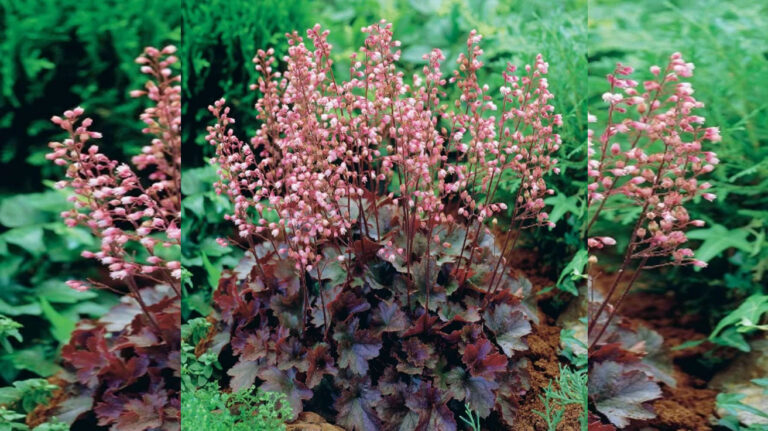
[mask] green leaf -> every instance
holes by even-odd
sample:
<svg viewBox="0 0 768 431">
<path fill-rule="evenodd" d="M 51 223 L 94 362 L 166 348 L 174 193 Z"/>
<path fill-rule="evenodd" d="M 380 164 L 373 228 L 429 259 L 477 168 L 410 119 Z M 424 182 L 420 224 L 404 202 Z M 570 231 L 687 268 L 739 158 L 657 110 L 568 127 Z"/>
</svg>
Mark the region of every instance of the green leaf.
<svg viewBox="0 0 768 431">
<path fill-rule="evenodd" d="M 558 288 L 575 296 L 578 296 L 578 290 L 574 282 L 577 280 L 585 277 L 584 270 L 588 260 L 588 250 L 582 249 L 577 252 L 568 264 L 562 271 L 558 279 L 556 284 Z"/>
<path fill-rule="evenodd" d="M 215 289 L 218 285 L 219 280 L 221 277 L 221 270 L 213 265 L 210 261 L 205 253 L 201 253 L 202 260 L 204 269 L 206 270 L 208 283 L 211 289 Z"/>
<path fill-rule="evenodd" d="M 18 370 L 26 370 L 36 374 L 42 377 L 49 377 L 57 372 L 59 368 L 53 361 L 53 350 L 46 346 L 40 345 L 35 345 L 25 349 L 17 350 L 11 357 L 11 368 Z M 7 373 L 3 373 L 3 377 L 7 377 Z"/>
<path fill-rule="evenodd" d="M 751 349 L 749 344 L 741 333 L 733 327 L 729 327 L 722 331 L 722 332 L 719 336 L 712 339 L 714 343 L 721 345 L 735 348 L 743 352 L 749 352 Z"/>
<path fill-rule="evenodd" d="M 10 343 L 9 339 L 13 338 L 19 342 L 23 342 L 23 337 L 19 330 L 23 326 L 17 322 L 2 315 L 0 315 L 0 345 L 6 352 L 11 353 L 13 352 L 13 348 Z"/>
<path fill-rule="evenodd" d="M 549 221 L 556 224 L 566 213 L 571 213 L 579 217 L 583 212 L 583 208 L 581 199 L 579 195 L 567 196 L 561 193 L 557 194 L 547 198 L 543 201 L 548 205 L 552 205 L 552 209 L 549 213 Z"/>
<path fill-rule="evenodd" d="M 55 339 L 62 343 L 68 342 L 71 334 L 75 327 L 76 323 L 66 318 L 56 311 L 44 297 L 39 298 L 40 304 L 43 314 L 52 325 L 51 332 Z"/>
<path fill-rule="evenodd" d="M 41 314 L 41 309 L 38 303 L 14 304 L 10 304 L 1 299 L 0 300 L 0 313 L 5 315 L 12 316 L 28 315 L 37 316 Z"/>
<path fill-rule="evenodd" d="M 746 321 L 756 325 L 761 319 L 763 314 L 768 313 L 768 295 L 754 294 L 746 299 L 741 305 L 723 318 L 717 325 L 710 336 L 710 340 L 717 343 L 735 347 L 743 351 L 749 351 L 750 349 L 744 338 L 738 330 L 739 326 L 743 326 Z"/>
<path fill-rule="evenodd" d="M 716 402 L 718 407 L 735 414 L 740 411 L 747 412 L 764 418 L 768 418 L 768 413 L 767 413 L 752 406 L 742 403 L 741 400 L 747 396 L 745 394 L 737 393 L 721 393 L 717 395 Z"/>
<path fill-rule="evenodd" d="M 402 60 L 407 61 L 414 64 L 422 64 L 426 62 L 422 57 L 426 54 L 430 54 L 432 47 L 428 45 L 412 45 L 405 49 L 404 49 L 401 56 Z"/>
<path fill-rule="evenodd" d="M 735 248 L 747 252 L 752 251 L 752 244 L 747 238 L 750 233 L 745 229 L 737 229 L 729 230 L 720 224 L 716 224 L 707 229 L 699 229 L 690 231 L 685 235 L 690 239 L 703 240 L 703 242 L 696 251 L 695 255 L 697 259 L 707 262 L 719 255 L 724 251 L 730 248 Z"/>
<path fill-rule="evenodd" d="M 36 256 L 42 255 L 47 250 L 43 238 L 43 228 L 40 226 L 23 226 L 12 229 L 6 232 L 2 235 L 6 242 L 12 244 L 16 245 L 26 250 Z"/>
<path fill-rule="evenodd" d="M 2 200 L 0 204 L 0 224 L 12 228 L 42 223 L 47 221 L 47 216 L 38 209 L 31 205 L 27 195 L 16 195 Z"/>
</svg>

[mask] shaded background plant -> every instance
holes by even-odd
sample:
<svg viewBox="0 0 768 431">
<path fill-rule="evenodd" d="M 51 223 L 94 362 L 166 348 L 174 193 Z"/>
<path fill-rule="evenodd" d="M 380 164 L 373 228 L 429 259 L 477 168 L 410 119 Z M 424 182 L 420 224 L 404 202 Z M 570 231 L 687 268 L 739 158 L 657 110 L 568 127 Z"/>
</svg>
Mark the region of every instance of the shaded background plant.
<svg viewBox="0 0 768 431">
<path fill-rule="evenodd" d="M 663 398 L 651 402 L 657 411 L 665 406 L 691 413 L 686 427 L 695 420 L 707 426 L 717 403 L 719 414 L 725 415 L 720 424 L 731 429 L 749 428 L 733 420 L 739 407 L 725 393 L 717 395 L 725 387 L 714 383 L 723 370 L 736 367 L 749 373 L 763 370 L 754 362 L 747 364 L 745 360 L 761 355 L 762 350 L 754 351 L 764 333 L 759 328 L 766 315 L 766 306 L 758 306 L 766 294 L 765 209 L 767 171 L 765 165 L 767 128 L 765 112 L 766 86 L 758 84 L 768 71 L 765 35 L 759 29 L 766 25 L 765 5 L 744 1 L 731 2 L 727 4 L 683 0 L 636 2 L 617 0 L 601 0 L 589 4 L 589 106 L 593 114 L 603 107 L 604 77 L 615 69 L 616 63 L 629 64 L 641 72 L 660 62 L 659 53 L 680 51 L 687 60 L 695 62 L 699 68 L 690 79 L 697 99 L 706 103 L 699 113 L 712 125 L 720 126 L 722 141 L 714 146 L 721 164 L 707 177 L 718 197 L 711 203 L 701 199 L 686 206 L 691 220 L 704 220 L 703 227 L 691 227 L 686 233 L 691 249 L 696 251 L 695 258 L 707 262 L 706 268 L 692 266 L 663 268 L 645 272 L 635 285 L 634 297 L 624 303 L 624 317 L 650 327 L 664 335 L 663 345 L 678 371 L 678 389 L 662 384 Z M 627 207 L 606 212 L 604 221 L 595 223 L 595 232 L 612 233 L 618 245 L 602 249 L 599 269 L 610 272 L 620 267 L 623 256 L 611 250 L 623 251 L 639 209 Z M 730 373 L 731 383 L 749 385 L 749 378 Z M 761 388 L 753 383 L 750 387 L 760 401 Z M 695 399 L 700 408 L 694 408 L 683 399 Z M 618 8 L 624 12 L 620 17 L 614 13 Z"/>
<path fill-rule="evenodd" d="M 602 231 L 594 226 L 604 211 L 625 211 L 629 208 L 639 208 L 623 252 L 623 260 L 599 308 L 590 316 L 590 346 L 596 346 L 605 329 L 597 326 L 609 303 L 613 306 L 605 324 L 610 322 L 639 275 L 649 269 L 689 265 L 705 267 L 707 263 L 695 258 L 695 251 L 687 247 L 686 230 L 705 225 L 703 220 L 692 219 L 686 207 L 688 203 L 697 199 L 712 201 L 716 198 L 706 177 L 719 161 L 712 147 L 721 140 L 718 127 L 704 127 L 705 118 L 697 114 L 704 104 L 693 97 L 694 89 L 686 79 L 693 75 L 694 63 L 687 63 L 679 53 L 673 53 L 664 68 L 654 65 L 649 68 L 651 76 L 640 85 L 634 78 L 631 66 L 619 64 L 607 78 L 609 89 L 601 96 L 607 107 L 600 111 L 600 118 L 591 117 L 592 122 L 601 122 L 596 131 L 590 130 L 588 172 L 591 181 L 588 187 L 589 220 L 587 224 L 587 242 L 593 257 L 617 244 L 613 236 L 616 229 Z"/>
<path fill-rule="evenodd" d="M 687 235 L 698 251 L 697 258 L 707 262 L 707 268 L 669 268 L 655 273 L 652 277 L 659 281 L 648 287 L 654 290 L 673 284 L 687 310 L 698 311 L 703 318 L 698 325 L 702 332 L 711 331 L 722 317 L 753 293 L 766 293 L 765 218 L 767 169 L 765 164 L 768 134 L 765 112 L 766 87 L 762 85 L 746 86 L 752 77 L 765 77 L 768 66 L 765 49 L 766 37 L 756 29 L 765 27 L 765 5 L 739 1 L 716 7 L 714 2 L 674 1 L 655 1 L 636 3 L 617 0 L 603 0 L 590 4 L 589 86 L 590 108 L 594 113 L 602 103 L 603 81 L 619 61 L 642 71 L 659 62 L 658 52 L 680 52 L 700 66 L 700 71 L 689 79 L 696 90 L 696 98 L 705 102 L 700 115 L 719 126 L 722 139 L 717 151 L 721 164 L 708 178 L 719 195 L 713 205 L 705 201 L 693 202 L 689 209 L 691 219 L 705 220 L 707 226 L 690 230 Z M 612 212 L 607 221 L 627 225 L 634 217 L 633 209 Z M 744 344 L 736 335 L 729 340 L 721 337 L 718 342 L 735 347 Z M 614 18 L 611 12 L 619 7 L 634 19 Z M 616 236 L 618 243 L 626 242 L 627 238 Z M 725 78 L 730 85 L 721 85 Z"/>
<path fill-rule="evenodd" d="M 94 141 L 101 138 L 101 133 L 89 130 L 94 120 L 82 117 L 85 111 L 80 107 L 65 111 L 63 117 L 55 116 L 51 120 L 69 134 L 62 142 L 50 142 L 51 153 L 47 157 L 57 165 L 66 167 L 66 179 L 57 183 L 57 188 L 72 189 L 72 209 L 61 214 L 68 226 L 85 225 L 100 242 L 99 249 L 82 252 L 83 257 L 97 260 L 108 269 L 108 277 L 103 280 L 68 280 L 69 287 L 80 292 L 95 288 L 110 290 L 122 296 L 120 303 L 98 319 L 79 322 L 69 342 L 62 349 L 63 372 L 56 377 L 62 386 L 55 401 L 38 407 L 27 419 L 31 426 L 49 419 L 60 420 L 76 429 L 81 427 L 143 430 L 157 428 L 172 430 L 180 428 L 180 278 L 180 219 L 181 129 L 180 78 L 173 70 L 178 60 L 175 47 L 170 45 L 160 50 L 149 46 L 136 61 L 148 79 L 143 90 L 132 90 L 133 97 L 145 97 L 152 102 L 140 116 L 144 126 L 143 131 L 149 141 L 131 160 L 131 164 L 121 163 L 104 155 Z"/>
<path fill-rule="evenodd" d="M 102 316 L 117 301 L 118 297 L 107 291 L 76 292 L 65 285 L 66 274 L 100 278 L 97 267 L 80 256 L 83 250 L 97 247 L 93 237 L 83 228 L 68 229 L 58 214 L 71 208 L 65 192 L 53 189 L 53 179 L 59 179 L 62 170 L 44 159 L 48 141 L 60 136 L 60 130 L 49 118 L 82 103 L 103 131 L 102 146 L 109 156 L 121 158 L 138 150 L 146 143 L 138 118 L 144 107 L 143 100 L 130 97 L 129 90 L 141 87 L 146 80 L 133 61 L 146 45 L 160 46 L 180 40 L 180 16 L 177 3 L 149 1 L 143 2 L 55 1 L 40 0 L 28 2 L 0 1 L 0 51 L 4 54 L 0 76 L 0 162 L 4 173 L 0 182 L 0 314 L 11 317 L 22 325 L 23 344 L 12 339 L 13 352 L 0 352 L 0 386 L 9 385 L 16 380 L 53 375 L 58 369 L 56 362 L 60 345 L 67 342 L 76 322 L 82 318 Z"/>
<path fill-rule="evenodd" d="M 118 296 L 106 290 L 78 292 L 65 285 L 67 275 L 102 280 L 109 277 L 79 255 L 86 249 L 99 248 L 87 229 L 67 227 L 58 214 L 71 208 L 66 192 L 54 189 L 52 180 L 60 177 L 61 169 L 45 160 L 46 143 L 60 134 L 60 130 L 49 118 L 81 103 L 104 130 L 102 149 L 110 156 L 120 158 L 137 151 L 146 143 L 138 118 L 145 105 L 142 100 L 130 97 L 129 90 L 142 87 L 146 79 L 133 61 L 145 45 L 180 41 L 180 16 L 172 3 L 144 2 L 128 4 L 109 2 L 24 2 L 2 1 L 0 5 L 0 49 L 3 53 L 0 104 L 0 145 L 4 175 L 0 183 L 0 313 L 11 317 L 22 325 L 19 331 L 24 340 L 10 339 L 13 350 L 0 352 L 0 385 L 12 389 L 33 381 L 35 377 L 49 377 L 59 371 L 60 346 L 68 342 L 77 321 L 102 316 L 118 301 Z M 26 429 L 25 421 L 28 411 L 21 410 L 18 404 L 6 405 L 23 413 L 11 425 L 17 429 Z M 70 428 L 67 424 L 35 423 L 38 429 Z"/>
</svg>

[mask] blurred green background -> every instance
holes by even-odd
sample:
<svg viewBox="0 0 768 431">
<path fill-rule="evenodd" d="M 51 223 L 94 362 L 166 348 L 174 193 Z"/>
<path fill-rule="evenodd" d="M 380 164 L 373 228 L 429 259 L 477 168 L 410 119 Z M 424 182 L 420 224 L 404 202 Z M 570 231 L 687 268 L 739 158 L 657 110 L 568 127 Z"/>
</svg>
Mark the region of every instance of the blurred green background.
<svg viewBox="0 0 768 431">
<path fill-rule="evenodd" d="M 663 271 L 649 271 L 646 276 L 652 290 L 663 292 L 673 289 L 685 309 L 700 316 L 698 330 L 708 334 L 719 320 L 734 309 L 749 295 L 768 294 L 768 146 L 768 9 L 768 3 L 740 0 L 726 2 L 710 0 L 648 0 L 642 1 L 600 0 L 589 3 L 589 107 L 591 112 L 605 110 L 600 95 L 608 89 L 605 77 L 618 61 L 636 67 L 635 77 L 641 82 L 649 76 L 648 67 L 654 64 L 665 65 L 669 55 L 679 51 L 687 61 L 695 63 L 694 76 L 690 79 L 695 90 L 695 97 L 707 105 L 699 113 L 707 119 L 706 126 L 720 126 L 723 140 L 707 148 L 717 153 L 721 163 L 710 177 L 718 197 L 714 203 L 703 201 L 693 203 L 692 217 L 705 220 L 707 225 L 688 234 L 698 258 L 709 262 L 709 267 L 699 271 L 689 268 L 673 268 Z M 717 340 L 722 344 L 745 349 L 744 338 L 732 328 L 728 335 Z M 618 233 L 614 223 L 633 223 L 632 219 L 621 219 L 627 212 L 618 211 L 610 225 L 597 226 L 598 230 Z"/>
<path fill-rule="evenodd" d="M 335 74 L 339 80 L 348 78 L 349 56 L 359 48 L 365 38 L 359 29 L 383 18 L 393 23 L 394 38 L 402 42 L 402 57 L 399 63 L 408 78 L 423 64 L 421 57 L 433 48 L 440 48 L 446 56 L 443 71 L 446 76 L 454 69 L 459 52 L 466 49 L 466 39 L 471 29 L 477 29 L 484 37 L 481 45 L 485 52 L 481 59 L 486 63 L 481 80 L 496 89 L 501 81 L 501 72 L 508 61 L 521 66 L 532 61 L 541 52 L 550 65 L 549 81 L 557 112 L 563 113 L 565 123 L 560 130 L 564 144 L 558 156 L 563 173 L 549 177 L 558 194 L 549 200 L 554 208 L 551 212 L 558 225 L 553 231 L 543 230 L 527 241 L 526 246 L 538 249 L 544 266 L 550 269 L 555 278 L 568 263 L 581 245 L 579 228 L 583 205 L 582 191 L 585 184 L 586 98 L 586 0 L 515 2 L 484 0 L 437 0 L 279 1 L 214 0 L 205 2 L 184 1 L 182 11 L 184 19 L 184 42 L 181 55 L 184 66 L 184 171 L 182 176 L 183 206 L 183 264 L 187 270 L 183 311 L 185 318 L 208 314 L 211 295 L 223 267 L 234 267 L 242 252 L 220 247 L 214 239 L 233 235 L 231 225 L 222 218 L 229 210 L 227 200 L 211 192 L 216 170 L 206 164 L 214 149 L 204 141 L 206 126 L 211 124 L 212 117 L 206 106 L 225 96 L 236 120 L 236 131 L 241 138 L 250 137 L 258 126 L 253 105 L 258 95 L 247 88 L 257 80 L 251 60 L 258 49 L 275 48 L 277 60 L 282 59 L 287 46 L 284 34 L 296 30 L 304 36 L 306 29 L 317 23 L 331 31 L 329 39 L 334 48 Z M 511 198 L 517 184 L 507 181 L 499 191 L 498 199 Z M 573 281 L 566 276 L 560 286 L 563 290 L 575 292 Z"/>
<path fill-rule="evenodd" d="M 115 158 L 125 159 L 147 142 L 138 116 L 146 105 L 146 100 L 129 98 L 129 90 L 141 88 L 146 81 L 134 61 L 146 45 L 161 46 L 168 43 L 179 44 L 181 19 L 178 2 L 154 0 L 123 1 L 109 0 L 0 0 L 0 171 L 0 330 L 0 388 L 14 382 L 28 392 L 40 389 L 39 382 L 22 383 L 22 379 L 51 376 L 57 369 L 56 360 L 60 344 L 68 341 L 70 332 L 80 318 L 101 316 L 117 299 L 114 295 L 100 291 L 76 292 L 64 284 L 65 279 L 99 276 L 96 264 L 79 256 L 83 249 L 95 247 L 90 234 L 82 229 L 67 229 L 58 214 L 70 207 L 65 192 L 52 189 L 52 182 L 63 176 L 63 170 L 44 159 L 49 141 L 63 139 L 62 131 L 50 122 L 50 117 L 80 104 L 94 120 L 93 129 L 103 132 L 104 138 L 99 144 L 102 150 Z M 0 404 L 5 403 L 12 392 L 0 390 Z"/>
</svg>

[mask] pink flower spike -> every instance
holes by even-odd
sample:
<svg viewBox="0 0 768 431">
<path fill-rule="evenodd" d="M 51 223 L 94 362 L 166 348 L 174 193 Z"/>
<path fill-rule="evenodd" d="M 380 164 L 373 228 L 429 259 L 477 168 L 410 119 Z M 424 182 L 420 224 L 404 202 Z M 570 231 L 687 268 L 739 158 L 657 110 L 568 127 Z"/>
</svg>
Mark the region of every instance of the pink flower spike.
<svg viewBox="0 0 768 431">
<path fill-rule="evenodd" d="M 158 279 L 167 280 L 175 292 L 180 292 L 179 283 L 169 279 L 173 269 L 164 265 L 165 260 L 154 254 L 161 248 L 180 247 L 180 217 L 181 115 L 180 76 L 174 76 L 168 66 L 177 60 L 171 56 L 173 47 L 162 51 L 149 47 L 137 61 L 150 79 L 143 90 L 131 91 L 133 97 L 144 96 L 153 103 L 139 116 L 144 125 L 143 132 L 149 136 L 148 143 L 131 161 L 133 166 L 110 159 L 99 147 L 89 144 L 103 135 L 90 129 L 94 120 L 82 117 L 85 109 L 79 107 L 65 111 L 62 117 L 54 116 L 51 120 L 68 134 L 65 140 L 48 144 L 52 151 L 45 157 L 57 165 L 67 167 L 65 180 L 56 183 L 56 188 L 72 188 L 73 194 L 66 199 L 73 204 L 73 209 L 60 214 L 68 227 L 82 226 L 90 230 L 102 243 L 98 250 L 82 252 L 83 257 L 97 260 L 108 268 L 112 279 L 132 284 L 144 277 L 154 284 Z M 93 286 L 72 280 L 68 285 L 77 290 L 85 290 Z"/>
</svg>

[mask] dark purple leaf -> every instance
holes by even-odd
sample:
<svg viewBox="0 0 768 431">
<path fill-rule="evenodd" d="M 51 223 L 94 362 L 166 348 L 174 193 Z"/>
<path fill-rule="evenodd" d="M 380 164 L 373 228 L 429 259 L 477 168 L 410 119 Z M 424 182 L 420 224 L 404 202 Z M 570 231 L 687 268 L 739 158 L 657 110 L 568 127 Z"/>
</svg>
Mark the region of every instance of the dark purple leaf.
<svg viewBox="0 0 768 431">
<path fill-rule="evenodd" d="M 411 328 L 406 331 L 401 335 L 403 338 L 421 334 L 428 335 L 433 334 L 439 327 L 435 325 L 438 319 L 438 316 L 430 316 L 428 312 L 424 312 L 413 324 Z"/>
<path fill-rule="evenodd" d="M 259 371 L 263 367 L 256 361 L 250 361 L 242 359 L 226 372 L 227 374 L 232 377 L 230 381 L 230 388 L 234 391 L 238 391 L 242 389 L 253 385 Z"/>
<path fill-rule="evenodd" d="M 327 305 L 331 311 L 330 315 L 334 321 L 345 320 L 350 316 L 370 309 L 370 304 L 365 299 L 360 297 L 352 291 L 345 290 L 336 297 L 331 303 Z"/>
<path fill-rule="evenodd" d="M 302 296 L 298 293 L 291 296 L 287 295 L 275 295 L 271 297 L 270 303 L 270 307 L 278 318 L 280 322 L 281 326 L 291 329 L 299 329 L 301 325 L 303 308 Z"/>
<path fill-rule="evenodd" d="M 306 372 L 309 365 L 307 361 L 304 357 L 305 351 L 300 341 L 294 337 L 287 337 L 278 341 L 276 345 L 278 354 L 277 357 L 278 368 L 285 370 L 294 367 L 300 372 Z"/>
<path fill-rule="evenodd" d="M 269 328 L 264 328 L 253 331 L 246 332 L 238 329 L 231 341 L 231 345 L 234 353 L 239 356 L 241 361 L 255 361 L 266 358 L 270 341 Z"/>
<path fill-rule="evenodd" d="M 417 414 L 419 419 L 414 431 L 456 431 L 456 423 L 452 411 L 448 408 L 447 403 L 451 397 L 448 394 L 432 386 L 429 382 L 421 381 L 415 392 L 411 396 L 406 399 L 406 406 L 413 412 Z"/>
<path fill-rule="evenodd" d="M 513 309 L 509 304 L 502 304 L 493 308 L 492 310 L 485 313 L 485 322 L 487 326 L 496 336 L 495 340 L 502 350 L 508 357 L 512 357 L 516 351 L 528 350 L 528 344 L 521 338 L 531 333 L 531 326 L 529 321 L 525 314 L 518 310 Z"/>
<path fill-rule="evenodd" d="M 431 345 L 421 342 L 418 338 L 410 337 L 402 342 L 402 348 L 406 356 L 405 361 L 397 363 L 397 370 L 406 374 L 421 375 L 425 368 L 432 369 L 436 366 L 437 360 L 434 349 Z"/>
<path fill-rule="evenodd" d="M 129 400 L 125 403 L 123 411 L 114 425 L 113 429 L 124 431 L 142 431 L 157 428 L 163 425 L 163 408 L 167 400 L 152 394 L 146 394 L 140 399 L 133 399 Z"/>
<path fill-rule="evenodd" d="M 408 320 L 405 314 L 396 303 L 389 303 L 382 301 L 374 311 L 374 315 L 373 319 L 376 330 L 382 332 L 400 332 L 405 330 L 408 326 Z"/>
<path fill-rule="evenodd" d="M 591 364 L 588 383 L 590 397 L 594 402 L 598 411 L 606 416 L 616 427 L 623 428 L 629 424 L 629 419 L 653 419 L 656 415 L 644 403 L 661 397 L 661 391 L 658 385 L 654 382 L 644 373 L 621 363 L 610 361 L 606 361 Z"/>
<path fill-rule="evenodd" d="M 479 339 L 476 343 L 467 345 L 462 358 L 464 363 L 468 368 L 472 376 L 493 378 L 494 374 L 505 371 L 507 367 L 508 359 L 503 355 L 497 352 L 494 346 L 486 339 Z"/>
<path fill-rule="evenodd" d="M 318 328 L 323 328 L 327 320 L 329 324 L 332 323 L 332 319 L 333 315 L 330 306 L 339 296 L 344 289 L 342 284 L 322 289 L 319 294 L 315 296 L 312 309 L 310 312 L 311 316 L 311 323 Z M 325 304 L 325 314 L 323 310 L 323 301 Z"/>
<path fill-rule="evenodd" d="M 338 343 L 338 348 L 340 356 L 338 365 L 342 368 L 348 368 L 354 373 L 360 375 L 364 375 L 368 372 L 369 366 L 368 361 L 377 357 L 382 346 L 381 340 L 368 330 L 358 330 L 359 319 L 355 318 L 348 324 L 338 324 L 337 329 L 333 337 Z"/>
<path fill-rule="evenodd" d="M 62 349 L 62 358 L 70 363 L 77 371 L 77 377 L 79 382 L 90 387 L 94 387 L 99 384 L 99 377 L 103 370 L 109 366 L 110 362 L 119 359 L 107 348 L 105 329 L 102 327 L 95 329 L 79 329 L 73 332 L 72 337 L 72 341 Z"/>
<path fill-rule="evenodd" d="M 457 367 L 450 371 L 446 376 L 446 382 L 451 393 L 455 399 L 466 402 L 480 417 L 484 418 L 488 416 L 495 405 L 496 399 L 495 390 L 500 386 L 495 382 L 482 377 L 473 377 L 463 369 Z"/>
<path fill-rule="evenodd" d="M 339 399 L 336 400 L 334 407 L 338 411 L 337 420 L 337 424 L 343 427 L 348 431 L 376 431 L 381 429 L 382 425 L 381 421 L 377 415 L 374 406 L 382 400 L 380 391 L 371 388 L 369 382 L 366 381 L 354 383 L 352 388 L 343 391 Z"/>
<path fill-rule="evenodd" d="M 306 383 L 309 388 L 312 388 L 319 385 L 324 375 L 336 376 L 338 372 L 337 368 L 334 365 L 334 360 L 330 353 L 330 347 L 325 343 L 320 343 L 310 350 L 307 356 L 307 360 L 309 365 L 306 374 Z"/>
</svg>

